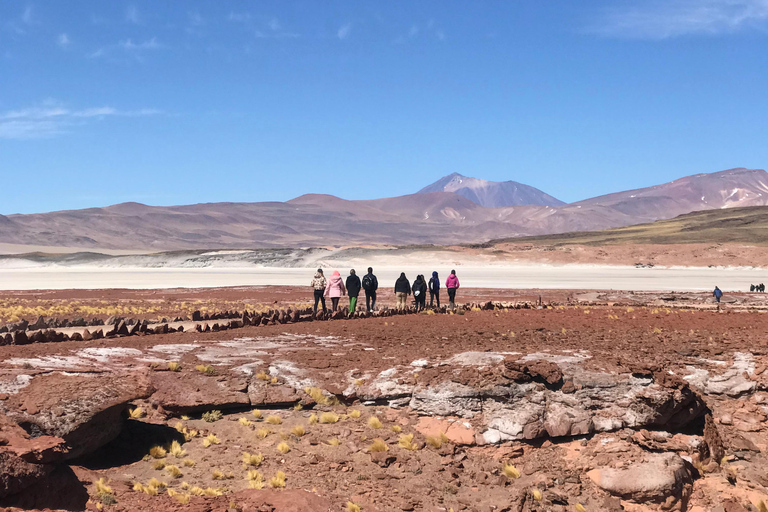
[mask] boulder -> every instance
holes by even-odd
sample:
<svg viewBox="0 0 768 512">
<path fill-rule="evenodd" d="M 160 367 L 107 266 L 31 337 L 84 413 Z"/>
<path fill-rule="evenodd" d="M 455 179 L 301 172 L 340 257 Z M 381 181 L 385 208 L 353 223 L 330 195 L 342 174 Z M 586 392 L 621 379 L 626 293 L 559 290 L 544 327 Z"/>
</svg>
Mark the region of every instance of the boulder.
<svg viewBox="0 0 768 512">
<path fill-rule="evenodd" d="M 33 376 L 26 385 L 10 396 L 4 403 L 7 415 L 33 437 L 52 436 L 62 438 L 66 444 L 65 457 L 70 459 L 92 452 L 113 439 L 120 433 L 124 419 L 124 412 L 131 401 L 147 397 L 154 391 L 144 370 L 130 372 L 78 375 L 55 372 Z"/>
<path fill-rule="evenodd" d="M 686 502 L 692 490 L 692 478 L 684 460 L 674 453 L 648 454 L 645 461 L 637 463 L 625 468 L 614 468 L 606 467 L 593 469 L 586 474 L 596 485 L 613 495 L 640 503 L 664 503 L 669 504 L 679 501 Z"/>
<path fill-rule="evenodd" d="M 156 390 L 150 400 L 154 404 L 173 414 L 201 412 L 213 409 L 220 410 L 247 406 L 251 403 L 247 392 L 248 386 L 247 377 L 231 374 L 219 376 L 210 376 L 195 372 L 153 372 L 151 376 L 152 385 Z"/>
</svg>

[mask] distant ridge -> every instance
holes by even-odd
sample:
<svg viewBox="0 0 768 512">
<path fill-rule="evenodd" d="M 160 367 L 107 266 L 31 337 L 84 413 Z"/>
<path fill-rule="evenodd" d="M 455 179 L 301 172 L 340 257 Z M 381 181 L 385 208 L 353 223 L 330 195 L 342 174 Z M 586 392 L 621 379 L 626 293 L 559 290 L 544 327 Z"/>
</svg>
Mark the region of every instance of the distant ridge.
<svg viewBox="0 0 768 512">
<path fill-rule="evenodd" d="M 467 177 L 457 173 L 453 173 L 442 178 L 434 183 L 423 188 L 417 193 L 442 192 L 452 192 L 460 195 L 484 207 L 495 208 L 510 206 L 535 205 L 546 206 L 559 206 L 565 203 L 533 187 L 513 181 L 495 182 L 471 177 Z"/>
<path fill-rule="evenodd" d="M 739 168 L 710 174 L 697 174 L 647 188 L 606 195 L 570 204 L 556 206 L 533 204 L 489 208 L 453 191 L 423 192 L 399 197 L 352 201 L 329 195 L 308 194 L 286 202 L 234 203 L 210 203 L 164 207 L 127 203 L 107 207 L 24 215 L 0 216 L 0 244 L 65 247 L 92 250 L 169 251 L 173 250 L 283 248 L 377 245 L 395 246 L 425 244 L 445 245 L 483 242 L 487 240 L 617 228 L 667 219 L 695 211 L 768 205 L 768 175 L 765 171 Z M 440 186 L 445 188 L 458 177 L 453 176 Z M 464 178 L 459 178 L 459 185 L 467 184 Z M 479 185 L 471 190 L 488 190 Z"/>
</svg>

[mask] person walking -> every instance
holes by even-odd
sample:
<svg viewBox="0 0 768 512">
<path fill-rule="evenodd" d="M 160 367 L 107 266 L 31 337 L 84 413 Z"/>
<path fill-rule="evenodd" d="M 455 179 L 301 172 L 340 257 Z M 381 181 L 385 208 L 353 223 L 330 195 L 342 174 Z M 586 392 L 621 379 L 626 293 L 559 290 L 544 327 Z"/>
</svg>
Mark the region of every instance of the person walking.
<svg viewBox="0 0 768 512">
<path fill-rule="evenodd" d="M 448 294 L 450 307 L 455 310 L 455 299 L 456 291 L 459 289 L 460 285 L 459 281 L 456 275 L 456 270 L 452 270 L 446 281 L 446 287 Z"/>
<path fill-rule="evenodd" d="M 440 306 L 440 299 L 439 295 L 440 289 L 440 283 L 437 271 L 433 271 L 432 276 L 428 283 L 430 296 L 430 307 L 434 307 L 434 301 L 436 300 L 438 309 Z"/>
<path fill-rule="evenodd" d="M 346 287 L 349 298 L 349 309 L 350 313 L 355 313 L 357 301 L 361 287 L 361 280 L 356 274 L 355 270 L 351 268 L 349 275 L 346 280 Z"/>
<path fill-rule="evenodd" d="M 401 311 L 407 309 L 407 298 L 411 293 L 411 288 L 410 283 L 403 271 L 400 276 L 396 281 L 395 285 L 394 290 L 397 300 L 397 309 Z"/>
<path fill-rule="evenodd" d="M 425 309 L 426 305 L 426 301 L 427 285 L 424 275 L 418 275 L 412 286 L 412 289 L 415 300 L 416 309 L 417 313 L 420 311 Z"/>
<path fill-rule="evenodd" d="M 721 298 L 723 294 L 723 293 L 716 285 L 713 292 L 713 296 L 714 296 L 717 303 L 720 303 Z"/>
<path fill-rule="evenodd" d="M 327 310 L 324 294 L 327 282 L 326 278 L 324 277 L 322 269 L 319 268 L 313 278 L 311 282 L 314 292 L 314 314 L 317 314 L 318 307 L 318 303 L 322 300 L 322 307 L 324 314 Z"/>
<path fill-rule="evenodd" d="M 373 273 L 373 268 L 368 266 L 367 273 L 362 280 L 362 288 L 364 289 L 366 298 L 366 308 L 368 312 L 373 312 L 376 304 L 376 291 L 378 288 L 378 282 L 377 278 Z"/>
<path fill-rule="evenodd" d="M 325 288 L 325 295 L 330 297 L 332 302 L 332 312 L 337 312 L 340 297 L 346 294 L 346 289 L 343 281 L 338 271 L 334 271 Z"/>
</svg>

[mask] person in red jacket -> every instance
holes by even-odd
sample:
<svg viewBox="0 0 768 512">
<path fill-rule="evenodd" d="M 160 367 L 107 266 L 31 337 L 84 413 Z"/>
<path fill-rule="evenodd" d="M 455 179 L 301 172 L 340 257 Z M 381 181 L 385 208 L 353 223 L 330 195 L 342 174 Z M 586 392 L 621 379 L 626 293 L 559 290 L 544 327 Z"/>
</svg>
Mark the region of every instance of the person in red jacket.
<svg viewBox="0 0 768 512">
<path fill-rule="evenodd" d="M 456 291 L 459 289 L 460 285 L 459 281 L 456 275 L 456 271 L 452 269 L 450 274 L 446 280 L 446 287 L 449 298 L 450 307 L 455 310 L 455 299 Z"/>
</svg>

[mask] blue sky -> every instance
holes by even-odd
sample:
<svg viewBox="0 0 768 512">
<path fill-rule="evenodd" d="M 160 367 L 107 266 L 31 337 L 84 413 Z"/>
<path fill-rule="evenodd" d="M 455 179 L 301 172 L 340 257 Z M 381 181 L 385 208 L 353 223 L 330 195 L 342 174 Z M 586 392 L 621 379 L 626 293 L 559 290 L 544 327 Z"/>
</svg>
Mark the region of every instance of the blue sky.
<svg viewBox="0 0 768 512">
<path fill-rule="evenodd" d="M 107 205 L 131 200 L 156 205 L 225 201 L 283 201 L 311 191 L 359 200 L 410 193 L 452 172 L 494 180 L 515 180 L 535 186 L 565 201 L 664 182 L 686 175 L 738 167 L 766 168 L 768 157 L 768 0 L 655 0 L 363 1 L 132 1 L 5 1 L 0 2 L 0 214 L 24 213 Z"/>
</svg>

